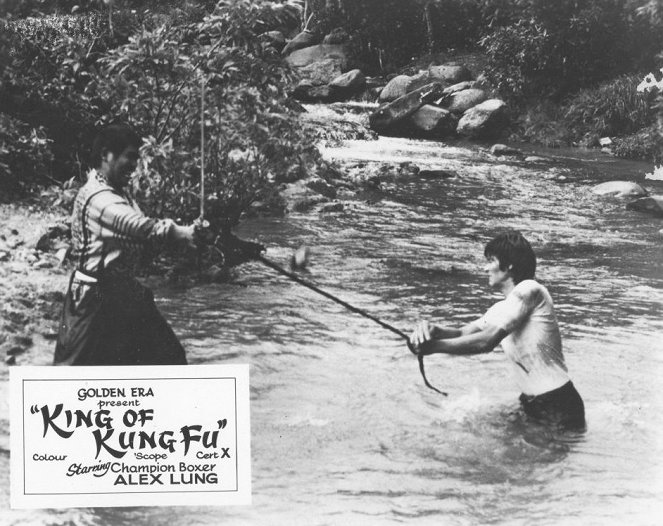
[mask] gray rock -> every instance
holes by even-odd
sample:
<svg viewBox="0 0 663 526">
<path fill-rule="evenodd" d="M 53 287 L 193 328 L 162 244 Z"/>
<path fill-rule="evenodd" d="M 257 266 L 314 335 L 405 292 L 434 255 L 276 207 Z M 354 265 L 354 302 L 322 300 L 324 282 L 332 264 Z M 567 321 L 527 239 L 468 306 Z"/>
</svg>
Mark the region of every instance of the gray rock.
<svg viewBox="0 0 663 526">
<path fill-rule="evenodd" d="M 639 198 L 625 205 L 627 209 L 648 213 L 658 217 L 663 217 L 663 195 L 653 195 L 651 196 Z"/>
<path fill-rule="evenodd" d="M 342 71 L 341 66 L 341 61 L 332 58 L 328 58 L 307 65 L 297 69 L 298 73 L 303 80 L 308 80 L 312 85 L 317 86 L 329 84 L 331 82 L 340 75 Z"/>
<path fill-rule="evenodd" d="M 595 195 L 606 196 L 621 198 L 637 198 L 646 196 L 649 194 L 640 185 L 634 182 L 624 181 L 608 181 L 592 187 L 592 191 Z"/>
<path fill-rule="evenodd" d="M 443 88 L 442 84 L 436 83 L 432 83 L 405 95 L 386 105 L 382 106 L 368 117 L 371 128 L 379 133 L 394 131 L 393 129 L 396 124 L 413 114 L 424 105 L 431 102 L 439 97 Z"/>
<path fill-rule="evenodd" d="M 447 87 L 443 90 L 442 97 L 435 103 L 441 106 L 445 105 L 450 96 L 451 95 L 457 92 L 470 89 L 475 88 L 477 83 L 474 81 L 462 81 L 464 82 L 457 83 Z"/>
<path fill-rule="evenodd" d="M 435 81 L 435 79 L 432 79 L 430 75 L 427 71 L 422 71 L 417 74 L 412 76 L 411 75 L 409 82 L 407 83 L 406 90 L 408 93 L 416 90 Z"/>
<path fill-rule="evenodd" d="M 488 94 L 483 90 L 472 88 L 451 93 L 447 101 L 447 109 L 452 112 L 458 114 L 463 114 L 468 110 L 483 102 L 488 99 Z"/>
<path fill-rule="evenodd" d="M 340 99 L 362 91 L 366 86 L 366 78 L 362 72 L 358 69 L 354 69 L 337 77 L 330 82 L 330 87 Z"/>
<path fill-rule="evenodd" d="M 460 82 L 472 80 L 473 76 L 470 70 L 466 67 L 462 65 L 450 64 L 446 64 L 444 65 L 435 65 L 429 67 L 429 72 L 432 80 L 443 82 L 447 84 L 455 84 Z"/>
<path fill-rule="evenodd" d="M 506 145 L 497 143 L 493 145 L 490 150 L 490 154 L 497 156 L 511 156 L 520 157 L 523 155 L 521 151 L 515 148 L 510 147 Z"/>
<path fill-rule="evenodd" d="M 392 102 L 408 93 L 408 86 L 411 80 L 411 77 L 404 75 L 398 75 L 389 81 L 381 91 L 377 101 L 382 102 Z"/>
<path fill-rule="evenodd" d="M 297 50 L 286 57 L 286 62 L 292 66 L 297 68 L 306 66 L 315 62 L 331 58 L 339 60 L 342 71 L 346 71 L 349 61 L 346 47 L 342 45 L 333 45 L 320 44 Z"/>
<path fill-rule="evenodd" d="M 457 133 L 463 136 L 474 139 L 484 139 L 498 137 L 508 125 L 509 121 L 506 103 L 498 99 L 490 99 L 466 111 L 461 118 L 457 127 Z"/>
<path fill-rule="evenodd" d="M 540 163 L 549 163 L 553 162 L 553 159 L 545 157 L 537 156 L 526 156 L 524 160 L 525 162 Z"/>
<path fill-rule="evenodd" d="M 415 135 L 432 138 L 435 137 L 443 137 L 453 134 L 457 123 L 456 118 L 448 111 L 433 105 L 427 104 L 420 108 L 408 118 L 409 123 L 411 126 Z"/>
<path fill-rule="evenodd" d="M 321 36 L 307 30 L 304 30 L 293 38 L 282 50 L 282 55 L 288 55 L 298 50 L 313 46 L 321 42 Z"/>
</svg>

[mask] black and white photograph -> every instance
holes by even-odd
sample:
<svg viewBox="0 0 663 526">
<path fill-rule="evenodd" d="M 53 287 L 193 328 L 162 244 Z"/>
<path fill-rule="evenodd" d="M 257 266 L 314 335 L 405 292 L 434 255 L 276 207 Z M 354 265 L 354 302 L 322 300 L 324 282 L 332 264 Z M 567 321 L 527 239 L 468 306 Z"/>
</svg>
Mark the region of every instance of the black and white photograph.
<svg viewBox="0 0 663 526">
<path fill-rule="evenodd" d="M 9 526 L 426 525 L 655 526 L 663 511 L 663 1 L 651 0 L 0 0 L 0 524 Z"/>
</svg>

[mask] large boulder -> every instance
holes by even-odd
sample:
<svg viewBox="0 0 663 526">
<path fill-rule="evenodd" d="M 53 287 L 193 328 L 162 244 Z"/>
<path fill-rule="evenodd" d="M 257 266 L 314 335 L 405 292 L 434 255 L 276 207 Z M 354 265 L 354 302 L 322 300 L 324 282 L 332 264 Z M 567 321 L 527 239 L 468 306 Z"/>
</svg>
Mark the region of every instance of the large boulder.
<svg viewBox="0 0 663 526">
<path fill-rule="evenodd" d="M 444 137 L 453 134 L 458 120 L 449 111 L 430 104 L 425 104 L 410 116 L 407 119 L 408 123 L 412 130 L 414 135 L 427 138 Z"/>
<path fill-rule="evenodd" d="M 647 192 L 637 183 L 626 181 L 608 181 L 595 186 L 592 188 L 592 192 L 596 195 L 623 198 L 637 198 L 647 196 Z"/>
<path fill-rule="evenodd" d="M 349 60 L 346 46 L 340 45 L 334 45 L 320 44 L 293 51 L 286 59 L 287 63 L 293 67 L 299 68 L 304 67 L 310 64 L 327 59 L 335 59 L 339 61 L 342 71 L 346 71 L 348 68 Z"/>
<path fill-rule="evenodd" d="M 378 98 L 378 102 L 382 103 L 385 102 L 391 102 L 408 93 L 408 87 L 412 77 L 405 75 L 398 75 L 389 81 L 382 89 Z"/>
<path fill-rule="evenodd" d="M 451 85 L 447 87 L 443 90 L 443 95 L 450 95 L 457 92 L 470 89 L 475 88 L 477 83 L 476 81 L 470 81 L 465 81 Z"/>
<path fill-rule="evenodd" d="M 462 65 L 450 64 L 443 65 L 438 65 L 430 66 L 428 70 L 432 81 L 442 82 L 448 84 L 454 84 L 472 80 L 473 76 L 470 70 L 466 67 Z"/>
<path fill-rule="evenodd" d="M 392 102 L 381 107 L 369 116 L 369 122 L 372 129 L 379 133 L 391 133 L 399 122 L 413 114 L 424 105 L 430 103 L 439 98 L 443 89 L 443 85 L 439 83 L 432 83 L 412 92 L 406 94 Z"/>
<path fill-rule="evenodd" d="M 342 73 L 341 67 L 341 63 L 338 59 L 328 58 L 310 64 L 306 66 L 298 68 L 298 73 L 303 80 L 307 80 L 313 85 L 324 85 L 328 84 L 336 78 Z"/>
<path fill-rule="evenodd" d="M 663 195 L 653 195 L 651 196 L 639 198 L 631 202 L 626 205 L 627 209 L 639 211 L 648 213 L 659 217 L 663 217 Z"/>
<path fill-rule="evenodd" d="M 408 93 L 429 84 L 434 81 L 430 75 L 427 71 L 420 71 L 418 74 L 411 76 L 409 82 L 407 83 L 406 90 Z"/>
<path fill-rule="evenodd" d="M 446 101 L 446 106 L 449 111 L 458 114 L 463 114 L 468 110 L 483 102 L 488 99 L 488 95 L 484 90 L 473 88 L 451 93 Z"/>
<path fill-rule="evenodd" d="M 366 78 L 362 72 L 358 69 L 354 69 L 335 78 L 328 84 L 337 98 L 342 99 L 364 90 L 366 86 Z"/>
<path fill-rule="evenodd" d="M 298 34 L 283 48 L 282 53 L 283 55 L 287 55 L 297 50 L 306 48 L 321 43 L 321 36 L 308 30 L 305 30 Z"/>
<path fill-rule="evenodd" d="M 461 118 L 457 127 L 457 133 L 466 137 L 474 139 L 494 138 L 500 135 L 509 122 L 507 107 L 505 102 L 499 99 L 489 99 L 466 111 Z"/>
</svg>

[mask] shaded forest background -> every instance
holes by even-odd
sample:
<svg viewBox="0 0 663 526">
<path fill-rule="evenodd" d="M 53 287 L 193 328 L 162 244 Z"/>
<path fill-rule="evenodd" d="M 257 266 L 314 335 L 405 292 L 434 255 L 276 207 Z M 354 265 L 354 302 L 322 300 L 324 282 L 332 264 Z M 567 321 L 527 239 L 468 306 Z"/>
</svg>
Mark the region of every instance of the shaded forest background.
<svg viewBox="0 0 663 526">
<path fill-rule="evenodd" d="M 278 202 L 278 186 L 316 173 L 324 178 L 334 169 L 322 161 L 315 146 L 316 131 L 299 120 L 300 109 L 288 96 L 297 78 L 263 35 L 277 29 L 290 38 L 304 29 L 325 34 L 340 27 L 346 32 L 355 65 L 371 76 L 389 76 L 437 54 L 482 53 L 485 79 L 508 101 L 515 116 L 512 138 L 551 146 L 596 144 L 599 137 L 615 137 L 615 154 L 657 162 L 663 161 L 662 103 L 657 93 L 641 94 L 635 90 L 646 74 L 663 66 L 663 6 L 659 0 L 323 0 L 271 2 L 259 0 L 161 2 L 94 0 L 0 0 L 0 201 L 27 195 L 53 182 L 64 187 L 82 181 L 89 166 L 90 142 L 97 127 L 110 122 L 128 122 L 146 138 L 134 191 L 139 193 L 148 213 L 193 220 L 199 207 L 200 131 L 202 119 L 208 143 L 205 161 L 209 215 L 233 222 L 255 201 Z M 205 86 L 204 112 L 200 107 L 203 82 Z"/>
</svg>

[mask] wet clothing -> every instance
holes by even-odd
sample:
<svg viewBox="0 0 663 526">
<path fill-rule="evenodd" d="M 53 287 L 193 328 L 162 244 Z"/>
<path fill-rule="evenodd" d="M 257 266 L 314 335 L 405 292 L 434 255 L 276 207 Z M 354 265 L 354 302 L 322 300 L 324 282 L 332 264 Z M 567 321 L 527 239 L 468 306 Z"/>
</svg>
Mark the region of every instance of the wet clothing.
<svg viewBox="0 0 663 526">
<path fill-rule="evenodd" d="M 504 330 L 508 335 L 502 340 L 501 345 L 509 361 L 517 383 L 521 391 L 520 402 L 526 414 L 533 419 L 567 429 L 581 429 L 585 427 L 584 405 L 582 399 L 570 380 L 564 359 L 560 333 L 551 296 L 545 287 L 534 280 L 529 279 L 519 282 L 505 299 L 492 306 L 478 322 L 481 327 L 490 324 Z"/>
<path fill-rule="evenodd" d="M 98 172 L 92 171 L 76 198 L 72 220 L 72 234 L 73 254 L 77 261 L 76 271 L 72 274 L 64 305 L 54 359 L 55 365 L 119 365 L 186 364 L 184 349 L 154 303 L 152 292 L 136 280 L 134 274 L 146 249 L 151 244 L 164 244 L 168 238 L 174 222 L 167 220 L 156 220 L 144 216 L 130 197 L 112 188 Z"/>
<path fill-rule="evenodd" d="M 571 381 L 558 388 L 537 396 L 520 395 L 521 406 L 527 416 L 539 422 L 555 425 L 567 430 L 582 430 L 586 426 L 584 406 L 582 399 Z"/>
<path fill-rule="evenodd" d="M 502 329 L 508 334 L 501 342 L 502 347 L 512 366 L 516 381 L 521 391 L 528 396 L 540 395 L 561 387 L 570 380 L 563 356 L 561 338 L 551 296 L 545 287 L 534 280 L 529 279 L 519 282 L 505 299 L 492 306 L 478 322 L 482 329 L 487 323 Z"/>
</svg>

